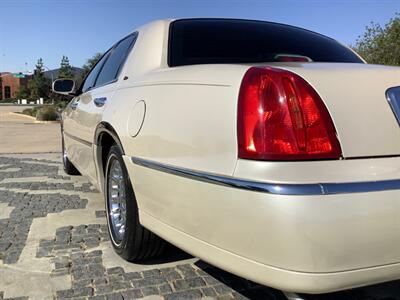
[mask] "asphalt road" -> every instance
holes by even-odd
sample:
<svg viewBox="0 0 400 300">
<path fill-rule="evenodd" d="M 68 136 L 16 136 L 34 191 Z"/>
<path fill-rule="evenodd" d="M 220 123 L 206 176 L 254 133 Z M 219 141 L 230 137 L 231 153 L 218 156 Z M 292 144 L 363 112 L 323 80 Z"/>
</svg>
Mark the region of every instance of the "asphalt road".
<svg viewBox="0 0 400 300">
<path fill-rule="evenodd" d="M 52 152 L 61 152 L 60 131 L 60 126 L 58 123 L 48 124 L 35 123 L 33 119 L 22 115 L 20 116 L 11 113 L 14 112 L 19 112 L 28 107 L 25 106 L 4 106 L 0 105 L 0 153 L 29 153 Z"/>
</svg>

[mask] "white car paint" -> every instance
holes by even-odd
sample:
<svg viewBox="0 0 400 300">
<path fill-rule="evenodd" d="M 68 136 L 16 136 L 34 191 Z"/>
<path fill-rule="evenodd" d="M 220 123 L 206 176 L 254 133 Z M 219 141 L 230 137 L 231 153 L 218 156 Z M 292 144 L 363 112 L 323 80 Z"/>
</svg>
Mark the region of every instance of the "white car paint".
<svg viewBox="0 0 400 300">
<path fill-rule="evenodd" d="M 124 151 L 124 159 L 137 199 L 142 225 L 174 244 L 199 257 L 231 272 L 263 284 L 288 291 L 314 293 L 333 291 L 400 278 L 400 225 L 398 217 L 400 206 L 399 189 L 324 195 L 284 195 L 239 189 L 194 180 L 144 167 L 132 162 L 132 156 L 166 165 L 234 178 L 264 182 L 302 184 L 372 182 L 399 179 L 400 173 L 400 129 L 385 97 L 386 89 L 400 84 L 400 68 L 356 64 L 304 63 L 274 63 L 264 64 L 294 72 L 309 82 L 321 96 L 332 117 L 343 152 L 343 160 L 282 162 L 238 160 L 236 127 L 238 93 L 243 76 L 252 64 L 200 65 L 169 68 L 167 62 L 168 31 L 171 20 L 153 22 L 138 29 L 138 38 L 116 82 L 79 96 L 79 109 L 72 111 L 69 107 L 64 114 L 64 131 L 86 142 L 66 136 L 66 147 L 71 160 L 82 173 L 101 189 L 103 184 L 100 146 L 96 144 L 95 133 L 99 123 L 111 124 L 117 134 Z M 101 109 L 91 104 L 94 97 L 107 97 L 108 101 Z M 145 103 L 145 110 L 134 110 L 138 103 Z"/>
</svg>

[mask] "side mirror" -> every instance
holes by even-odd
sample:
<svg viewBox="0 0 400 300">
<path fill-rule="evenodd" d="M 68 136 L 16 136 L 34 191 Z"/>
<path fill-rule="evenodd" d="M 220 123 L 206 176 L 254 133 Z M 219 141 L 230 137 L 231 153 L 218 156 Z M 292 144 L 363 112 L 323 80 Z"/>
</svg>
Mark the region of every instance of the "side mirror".
<svg viewBox="0 0 400 300">
<path fill-rule="evenodd" d="M 75 91 L 75 81 L 71 79 L 58 79 L 52 82 L 52 91 L 59 94 L 66 95 L 70 95 L 74 93 Z"/>
</svg>

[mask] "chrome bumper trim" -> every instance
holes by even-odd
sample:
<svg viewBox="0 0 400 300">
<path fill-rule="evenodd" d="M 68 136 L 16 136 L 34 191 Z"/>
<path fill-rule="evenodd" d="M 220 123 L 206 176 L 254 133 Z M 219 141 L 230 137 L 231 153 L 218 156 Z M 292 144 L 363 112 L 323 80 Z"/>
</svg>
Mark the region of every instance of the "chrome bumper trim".
<svg viewBox="0 0 400 300">
<path fill-rule="evenodd" d="M 376 181 L 333 183 L 320 183 L 298 184 L 286 184 L 256 181 L 241 179 L 229 176 L 220 175 L 173 166 L 149 160 L 131 156 L 131 160 L 134 164 L 155 170 L 195 180 L 224 186 L 258 192 L 281 195 L 320 195 L 343 194 L 355 193 L 376 192 L 390 190 L 396 190 L 400 189 L 400 179 Z"/>
</svg>

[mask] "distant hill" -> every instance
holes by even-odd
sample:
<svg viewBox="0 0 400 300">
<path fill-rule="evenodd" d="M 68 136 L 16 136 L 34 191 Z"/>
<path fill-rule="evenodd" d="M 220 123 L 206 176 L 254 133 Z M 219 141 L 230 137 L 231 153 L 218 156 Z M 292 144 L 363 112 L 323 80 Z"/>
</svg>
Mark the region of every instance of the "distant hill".
<svg viewBox="0 0 400 300">
<path fill-rule="evenodd" d="M 45 77 L 49 79 L 56 79 L 58 78 L 59 68 L 57 69 L 46 71 L 44 73 Z M 77 79 L 83 70 L 82 68 L 74 67 L 72 67 L 72 72 L 74 76 L 74 79 Z"/>
</svg>

